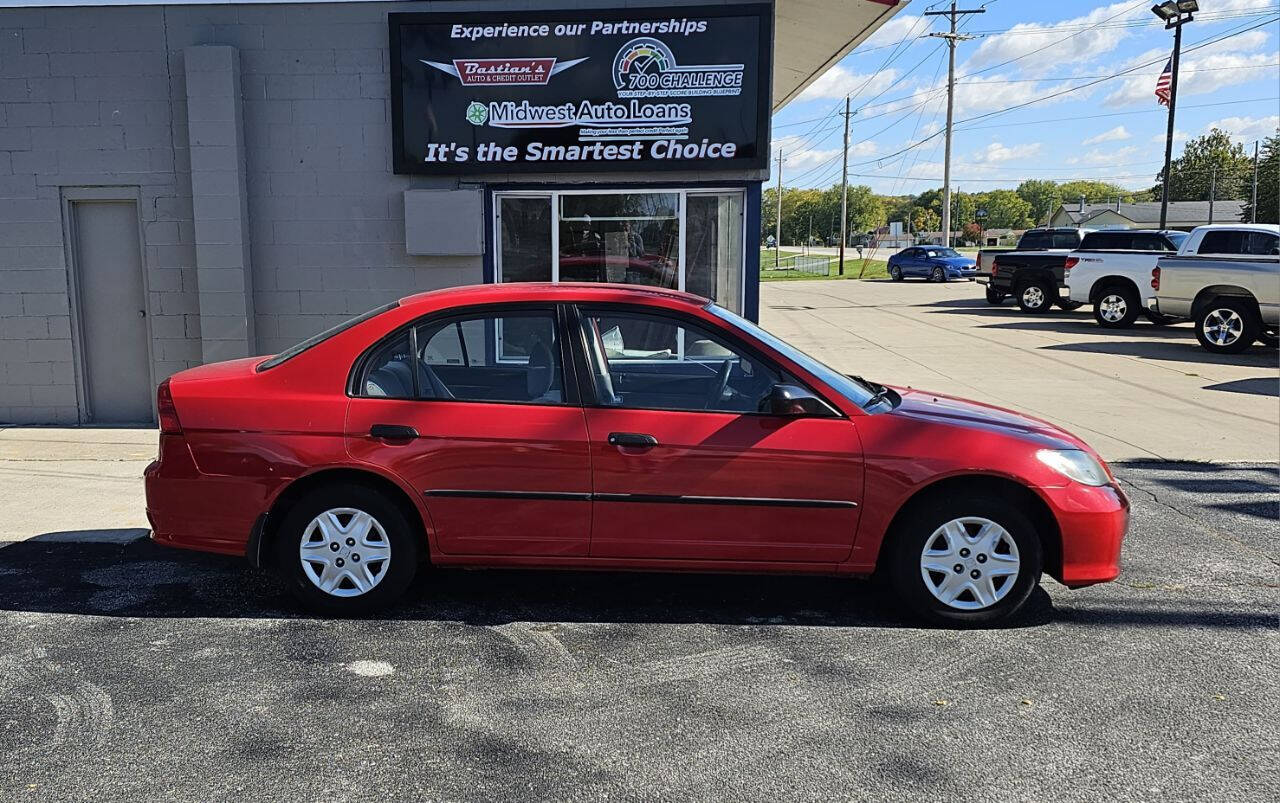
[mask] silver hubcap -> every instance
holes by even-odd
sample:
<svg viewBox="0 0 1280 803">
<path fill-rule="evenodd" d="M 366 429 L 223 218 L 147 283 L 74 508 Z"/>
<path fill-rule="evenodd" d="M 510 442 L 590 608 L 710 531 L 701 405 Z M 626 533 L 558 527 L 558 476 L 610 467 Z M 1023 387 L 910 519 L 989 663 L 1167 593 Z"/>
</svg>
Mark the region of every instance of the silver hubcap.
<svg viewBox="0 0 1280 803">
<path fill-rule="evenodd" d="M 1025 289 L 1022 296 L 1024 303 L 1029 307 L 1036 308 L 1042 305 L 1045 300 L 1045 293 L 1037 286 L 1032 286 Z"/>
<path fill-rule="evenodd" d="M 921 575 L 926 587 L 935 598 L 953 609 L 971 611 L 990 607 L 1008 595 L 1015 584 L 1020 568 L 1020 558 L 1016 543 L 1008 531 L 994 521 L 981 517 L 961 517 L 943 524 L 927 540 L 920 559 Z"/>
<path fill-rule="evenodd" d="M 942 281 L 943 277 L 943 273 L 941 269 L 935 268 L 933 274 L 935 281 Z"/>
<path fill-rule="evenodd" d="M 1115 294 L 1105 296 L 1099 303 L 1099 310 L 1103 319 L 1109 322 L 1115 322 L 1123 319 L 1127 312 L 1127 304 L 1124 298 Z"/>
<path fill-rule="evenodd" d="M 315 517 L 303 531 L 299 552 L 303 571 L 309 581 L 322 591 L 335 597 L 356 597 L 369 592 L 386 576 L 391 556 L 390 543 L 384 530 L 378 521 L 363 511 L 351 508 L 333 508 Z"/>
<path fill-rule="evenodd" d="M 1210 312 L 1205 316 L 1203 329 L 1206 339 L 1215 344 L 1221 346 L 1231 345 L 1240 338 L 1243 328 L 1243 319 L 1232 309 L 1218 309 Z"/>
</svg>

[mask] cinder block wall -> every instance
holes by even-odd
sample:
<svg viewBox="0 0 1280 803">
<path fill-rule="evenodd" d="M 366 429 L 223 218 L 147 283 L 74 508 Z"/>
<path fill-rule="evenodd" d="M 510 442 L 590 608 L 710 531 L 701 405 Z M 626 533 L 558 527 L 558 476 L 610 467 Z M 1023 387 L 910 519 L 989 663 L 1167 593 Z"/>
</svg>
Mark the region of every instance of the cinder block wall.
<svg viewBox="0 0 1280 803">
<path fill-rule="evenodd" d="M 249 335 L 254 353 L 273 353 L 356 313 L 406 294 L 482 280 L 482 257 L 410 257 L 405 248 L 403 191 L 412 188 L 480 187 L 479 180 L 413 178 L 392 175 L 387 12 L 422 10 L 457 12 L 541 8 L 551 4 L 514 1 L 457 2 L 108 7 L 0 9 L 0 423 L 74 423 L 79 419 L 70 319 L 62 201 L 63 187 L 118 186 L 138 189 L 155 375 L 158 380 L 203 361 L 184 49 L 213 44 L 235 47 L 239 62 L 252 300 L 243 306 L 252 316 Z M 485 181 L 601 181 L 600 176 L 486 177 Z M 658 179 L 668 182 L 762 176 L 664 174 Z M 618 3 L 564 0 L 559 7 L 616 7 Z M 652 175 L 617 175 L 616 182 L 654 180 Z"/>
</svg>

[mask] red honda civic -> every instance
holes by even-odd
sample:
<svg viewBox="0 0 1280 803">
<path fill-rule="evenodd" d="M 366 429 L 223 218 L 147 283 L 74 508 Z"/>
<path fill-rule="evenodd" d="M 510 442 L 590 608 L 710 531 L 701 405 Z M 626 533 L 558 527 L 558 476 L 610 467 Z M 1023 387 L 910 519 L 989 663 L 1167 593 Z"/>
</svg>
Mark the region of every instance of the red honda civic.
<svg viewBox="0 0 1280 803">
<path fill-rule="evenodd" d="M 507 284 L 466 287 L 415 295 L 352 319 L 277 355 L 207 365 L 178 373 L 159 386 L 160 456 L 145 471 L 148 518 L 160 544 L 235 555 L 278 572 L 305 603 L 326 613 L 356 613 L 386 606 L 403 594 L 422 564 L 592 569 L 817 573 L 860 576 L 882 573 L 914 611 L 932 621 L 979 624 L 1006 618 L 1024 603 L 1045 571 L 1071 588 L 1115 579 L 1129 503 L 1103 460 L 1080 439 L 1046 422 L 987 405 L 843 375 L 733 313 L 688 293 L 603 284 Z"/>
</svg>

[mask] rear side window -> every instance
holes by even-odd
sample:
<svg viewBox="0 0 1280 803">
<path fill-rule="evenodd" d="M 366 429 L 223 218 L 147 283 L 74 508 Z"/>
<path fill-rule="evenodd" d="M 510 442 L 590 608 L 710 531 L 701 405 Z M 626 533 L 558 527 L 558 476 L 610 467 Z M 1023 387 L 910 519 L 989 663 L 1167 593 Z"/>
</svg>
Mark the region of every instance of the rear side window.
<svg viewBox="0 0 1280 803">
<path fill-rule="evenodd" d="M 1280 252 L 1280 235 L 1254 231 L 1247 233 L 1246 253 L 1253 255 L 1275 255 Z"/>
<path fill-rule="evenodd" d="M 1212 230 L 1205 233 L 1198 249 L 1198 253 L 1205 254 L 1245 254 L 1245 232 L 1230 230 Z"/>
<path fill-rule="evenodd" d="M 275 367 L 329 339 L 361 323 L 384 313 L 399 306 L 399 302 L 392 302 L 364 313 L 317 334 L 257 365 L 255 371 L 260 372 L 265 371 Z"/>
<path fill-rule="evenodd" d="M 1018 247 L 1022 249 L 1046 249 L 1050 247 L 1052 240 L 1049 232 L 1038 231 L 1036 232 L 1028 232 L 1023 235 Z"/>
<path fill-rule="evenodd" d="M 1080 248 L 1084 250 L 1101 249 L 1115 249 L 1120 250 L 1134 248 L 1134 237 L 1126 232 L 1092 232 L 1085 235 L 1081 241 Z"/>
<path fill-rule="evenodd" d="M 1075 249 L 1080 244 L 1080 239 L 1079 234 L 1073 231 L 1067 232 L 1053 232 L 1051 239 L 1053 244 L 1052 248 L 1060 248 Z"/>
</svg>

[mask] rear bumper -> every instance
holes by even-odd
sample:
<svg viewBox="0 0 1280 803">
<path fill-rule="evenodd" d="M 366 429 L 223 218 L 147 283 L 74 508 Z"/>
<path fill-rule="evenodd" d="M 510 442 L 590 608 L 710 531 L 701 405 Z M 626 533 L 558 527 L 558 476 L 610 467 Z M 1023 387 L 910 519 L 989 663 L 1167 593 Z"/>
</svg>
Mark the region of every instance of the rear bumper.
<svg viewBox="0 0 1280 803">
<path fill-rule="evenodd" d="M 1049 567 L 1050 573 L 1059 581 L 1072 589 L 1114 580 L 1120 573 L 1122 544 L 1130 521 L 1130 506 L 1128 498 L 1118 486 L 1093 487 L 1072 483 L 1060 488 L 1041 489 L 1041 493 L 1049 505 L 1057 521 L 1061 537 L 1061 559 L 1059 565 Z"/>
<path fill-rule="evenodd" d="M 181 436 L 161 435 L 161 458 L 151 463 L 144 471 L 146 514 L 152 530 L 151 539 L 159 544 L 221 554 L 245 555 L 256 520 L 266 508 L 267 489 L 253 481 L 229 476 L 202 474 L 198 469 L 185 440 Z"/>
</svg>

